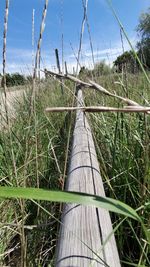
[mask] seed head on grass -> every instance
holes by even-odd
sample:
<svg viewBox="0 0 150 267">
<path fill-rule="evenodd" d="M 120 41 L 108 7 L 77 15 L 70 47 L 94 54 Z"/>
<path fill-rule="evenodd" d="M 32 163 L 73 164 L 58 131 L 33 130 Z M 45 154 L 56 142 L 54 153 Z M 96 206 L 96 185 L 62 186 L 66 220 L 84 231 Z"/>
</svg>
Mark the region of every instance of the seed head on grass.
<svg viewBox="0 0 150 267">
<path fill-rule="evenodd" d="M 48 4 L 49 0 L 45 0 L 45 3 L 42 16 L 42 20 L 40 28 L 40 32 L 38 41 L 36 53 L 35 58 L 35 62 L 33 74 L 33 82 L 32 87 L 31 104 L 31 112 L 33 108 L 33 104 L 35 93 L 35 83 L 37 75 L 37 72 L 39 60 L 41 47 L 42 42 L 42 38 L 45 26 L 46 14 L 47 14 Z"/>
</svg>

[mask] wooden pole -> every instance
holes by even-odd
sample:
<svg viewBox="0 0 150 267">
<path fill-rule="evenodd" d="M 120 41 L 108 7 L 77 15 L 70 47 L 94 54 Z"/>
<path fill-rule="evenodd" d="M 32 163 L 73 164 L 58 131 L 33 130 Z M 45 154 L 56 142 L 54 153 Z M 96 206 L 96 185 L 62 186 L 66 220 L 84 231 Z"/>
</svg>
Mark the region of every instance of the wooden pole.
<svg viewBox="0 0 150 267">
<path fill-rule="evenodd" d="M 65 75 L 68 75 L 67 62 L 65 60 Z"/>
<path fill-rule="evenodd" d="M 129 106 L 122 108 L 111 107 L 103 106 L 87 106 L 83 107 L 50 107 L 49 109 L 49 107 L 44 110 L 47 112 L 70 112 L 74 111 L 81 110 L 84 112 L 117 112 L 134 113 L 132 112 L 138 113 L 142 113 L 140 112 L 146 113 L 150 113 L 150 107 L 133 106 Z"/>
<path fill-rule="evenodd" d="M 120 267 L 120 263 L 117 249 L 110 218 L 109 212 L 103 209 L 92 207 L 73 204 L 65 204 L 63 212 L 56 254 L 56 260 L 55 267 L 83 267 L 92 266 L 96 267 L 101 266 Z M 101 177 L 94 144 L 90 127 L 83 111 L 81 110 L 77 110 L 76 117 L 76 121 L 73 136 L 73 140 L 69 171 L 67 180 L 65 190 L 89 193 L 101 196 L 105 196 L 105 194 Z M 79 108 L 83 105 L 82 91 L 80 88 L 77 94 Z"/>
<path fill-rule="evenodd" d="M 55 49 L 55 53 L 57 66 L 59 74 L 61 74 L 61 71 L 59 58 L 58 49 Z"/>
<path fill-rule="evenodd" d="M 59 56 L 58 49 L 55 49 L 55 53 L 57 66 L 58 71 L 61 76 L 61 72 L 60 63 Z M 61 91 L 63 95 L 63 86 L 61 83 Z M 62 73 L 62 75 L 63 75 L 63 74 Z"/>
</svg>

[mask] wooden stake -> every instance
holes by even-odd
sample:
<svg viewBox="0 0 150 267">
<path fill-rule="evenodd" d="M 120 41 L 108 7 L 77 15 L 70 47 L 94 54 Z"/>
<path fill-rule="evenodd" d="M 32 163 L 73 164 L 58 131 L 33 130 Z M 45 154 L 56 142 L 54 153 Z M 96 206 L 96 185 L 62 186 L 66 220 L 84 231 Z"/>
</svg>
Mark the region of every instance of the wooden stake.
<svg viewBox="0 0 150 267">
<path fill-rule="evenodd" d="M 61 72 L 60 63 L 59 56 L 58 49 L 55 49 L 55 54 L 56 58 L 57 68 L 60 76 L 61 75 L 63 76 L 63 73 L 62 75 Z M 63 95 L 63 86 L 61 83 L 61 91 Z"/>
<path fill-rule="evenodd" d="M 60 65 L 59 56 L 58 49 L 55 49 L 55 53 L 57 66 L 59 74 L 61 74 L 61 70 Z"/>
</svg>

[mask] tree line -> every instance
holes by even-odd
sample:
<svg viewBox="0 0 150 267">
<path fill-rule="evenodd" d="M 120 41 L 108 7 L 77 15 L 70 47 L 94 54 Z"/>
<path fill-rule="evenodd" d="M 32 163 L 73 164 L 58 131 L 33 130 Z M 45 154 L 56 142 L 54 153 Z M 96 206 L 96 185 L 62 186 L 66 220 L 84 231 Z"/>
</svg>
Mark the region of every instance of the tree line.
<svg viewBox="0 0 150 267">
<path fill-rule="evenodd" d="M 121 72 L 125 71 L 128 72 L 135 73 L 140 70 L 139 69 L 139 64 L 136 59 L 133 51 L 131 49 L 130 51 L 126 51 L 122 54 L 116 58 L 117 59 L 113 62 L 113 66 L 112 68 L 106 64 L 104 60 L 100 62 L 96 63 L 93 70 L 90 70 L 84 67 L 81 67 L 80 74 L 79 72 L 80 77 L 95 75 L 98 76 L 102 75 L 106 75 L 115 72 Z M 136 29 L 136 30 L 139 35 L 140 39 L 137 43 L 136 46 L 136 51 L 139 58 L 143 66 L 146 70 L 150 70 L 150 8 L 148 8 L 147 12 L 146 12 L 142 14 L 141 15 L 139 19 L 139 23 Z M 11 74 L 7 73 L 6 76 L 6 83 L 7 87 L 9 87 L 17 85 L 23 85 L 32 80 L 32 76 L 30 76 L 24 77 L 26 76 L 19 74 L 21 73 L 15 73 Z M 0 73 L 1 86 L 3 87 L 3 77 Z"/>
<path fill-rule="evenodd" d="M 140 69 L 139 63 L 135 57 L 134 51 L 130 50 L 131 51 L 126 51 L 116 58 L 116 59 L 113 63 L 113 67 L 108 66 L 105 62 L 105 60 L 102 61 L 98 63 L 96 63 L 93 70 L 88 70 L 87 68 L 83 67 L 82 67 L 80 71 L 80 75 L 81 77 L 85 75 L 97 75 L 95 76 L 105 75 L 116 72 L 122 72 L 127 71 L 125 72 L 135 73 L 139 71 Z M 150 7 L 145 13 L 141 14 L 141 15 L 139 19 L 139 23 L 136 29 L 137 32 L 139 36 L 139 40 L 136 45 L 136 52 L 145 70 L 150 70 Z"/>
<path fill-rule="evenodd" d="M 6 83 L 7 87 L 11 87 L 13 86 L 24 85 L 28 83 L 28 82 L 32 80 L 32 76 L 26 76 L 19 73 L 11 73 L 13 74 L 6 73 Z M 4 83 L 4 80 L 2 75 L 0 74 L 1 87 L 3 87 Z"/>
<path fill-rule="evenodd" d="M 150 8 L 148 8 L 147 12 L 141 14 L 139 21 L 139 23 L 136 29 L 137 32 L 140 38 L 136 45 L 137 54 L 143 66 L 146 70 L 150 70 Z M 134 73 L 138 71 L 139 69 L 139 64 L 135 58 L 134 54 L 132 50 L 124 52 L 122 55 L 121 55 L 117 57 L 117 58 L 114 62 L 114 66 L 115 66 L 118 72 L 122 72 L 124 70 Z"/>
</svg>

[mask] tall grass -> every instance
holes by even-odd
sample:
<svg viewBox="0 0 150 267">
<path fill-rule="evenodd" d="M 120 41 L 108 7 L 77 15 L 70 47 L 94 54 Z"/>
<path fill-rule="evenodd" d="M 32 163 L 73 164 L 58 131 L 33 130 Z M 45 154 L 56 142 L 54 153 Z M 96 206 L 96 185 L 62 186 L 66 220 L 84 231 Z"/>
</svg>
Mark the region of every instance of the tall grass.
<svg viewBox="0 0 150 267">
<path fill-rule="evenodd" d="M 38 172 L 39 188 L 60 189 L 62 180 L 60 169 L 63 173 L 65 158 L 65 153 L 68 129 L 70 125 L 69 117 L 64 114 L 54 114 L 48 117 L 43 110 L 49 105 L 53 106 L 60 105 L 68 105 L 71 98 L 67 91 L 62 101 L 59 83 L 50 81 L 40 85 L 40 90 L 36 87 L 38 94 L 35 99 L 36 121 L 33 114 L 30 113 L 30 97 L 27 93 L 19 105 L 16 102 L 16 118 L 11 124 L 12 140 L 13 148 L 16 162 L 17 180 L 15 179 L 12 162 L 10 160 L 11 153 L 9 143 L 9 136 L 8 132 L 0 132 L 0 161 L 1 165 L 0 178 L 1 185 L 11 186 L 32 187 L 37 187 L 37 171 L 35 167 L 37 158 L 38 158 Z M 22 202 L 23 214 L 19 201 L 12 200 L 2 201 L 1 199 L 0 204 L 1 237 L 0 244 L 0 265 L 7 264 L 10 266 L 22 266 L 22 250 L 24 250 L 24 266 L 43 266 L 53 258 L 57 229 L 56 221 L 53 217 L 59 217 L 59 209 L 58 205 L 45 202 L 39 202 L 41 206 L 49 212 L 48 214 L 36 204 L 29 200 Z M 35 138 L 37 139 L 37 151 L 35 148 Z M 35 137 L 35 123 L 36 122 L 37 136 Z M 54 151 L 57 157 L 57 165 L 54 155 Z M 24 233 L 24 240 L 21 239 Z M 21 246 L 23 241 L 24 248 Z M 60 171 L 57 166 L 59 164 Z M 53 145 L 53 151 L 51 145 Z"/>
<path fill-rule="evenodd" d="M 9 134 L 0 132 L 1 150 L 0 156 L 1 166 L 1 172 L 0 177 L 1 185 L 14 186 L 18 186 L 37 187 L 37 173 L 35 165 L 38 156 L 38 171 L 39 187 L 47 189 L 62 189 L 62 174 L 64 170 L 66 156 L 67 134 L 70 127 L 70 115 L 65 113 L 55 113 L 48 115 L 43 112 L 47 106 L 64 106 L 71 105 L 73 88 L 69 91 L 65 90 L 65 96 L 62 98 L 60 86 L 56 81 L 49 79 L 36 88 L 38 92 L 35 99 L 36 119 L 30 113 L 30 98 L 27 93 L 21 105 L 16 104 L 16 118 L 11 125 L 13 148 L 16 161 L 16 167 L 18 180 L 14 179 L 12 162 L 9 161 L 10 155 L 10 149 L 8 141 Z M 141 114 L 91 114 L 92 125 L 102 175 L 107 196 L 120 200 L 137 210 L 147 229 L 149 229 L 149 200 L 150 196 L 149 179 L 149 155 L 150 151 L 149 146 L 149 116 Z M 1 264 L 14 264 L 17 266 L 21 266 L 21 242 L 21 226 L 24 230 L 24 265 L 29 266 L 47 266 L 51 262 L 53 267 L 53 260 L 57 236 L 57 231 L 60 212 L 59 205 L 45 201 L 35 202 L 28 200 L 24 201 L 24 211 L 22 215 L 19 201 L 7 200 L 0 202 L 1 216 L 1 230 L 2 236 L 0 245 L 1 253 Z M 141 225 L 137 222 L 129 219 L 122 220 L 122 216 L 113 213 L 112 218 L 116 232 L 115 232 L 120 253 L 120 258 L 123 266 L 141 266 L 149 266 L 149 245 Z M 137 75 L 127 75 L 129 97 L 144 105 L 149 95 L 149 89 L 142 74 Z M 117 100 L 101 95 L 97 92 L 85 90 L 85 100 L 87 105 L 100 105 L 121 106 Z M 116 83 L 120 77 L 115 74 L 101 78 L 101 84 L 111 91 L 123 96 L 125 93 L 122 87 L 123 83 Z M 35 134 L 34 127 L 35 122 L 37 130 L 37 152 L 35 148 Z"/>
<path fill-rule="evenodd" d="M 115 198 L 122 201 L 137 210 L 143 220 L 148 231 L 150 226 L 149 218 L 150 182 L 149 184 L 150 164 L 150 119 L 149 115 L 143 114 L 112 114 L 91 114 L 90 117 L 96 144 L 97 144 L 97 151 L 102 175 L 105 187 L 105 191 L 107 196 Z M 119 249 L 122 266 L 142 266 L 149 266 L 150 262 L 150 244 L 146 241 L 142 230 L 138 223 L 126 219 L 116 232 L 116 236 Z M 150 96 L 149 93 L 149 86 L 143 74 L 139 74 L 135 75 L 127 74 L 127 81 L 129 98 L 134 100 L 141 104 L 145 105 Z M 92 92 L 86 92 L 86 105 L 93 105 L 120 106 L 119 102 L 106 96 L 99 95 L 96 91 L 94 96 Z M 115 83 L 121 78 L 116 75 L 111 75 L 109 78 L 105 77 L 101 78 L 101 83 L 104 87 L 125 97 L 125 93 L 122 87 L 123 81 L 120 83 Z M 117 215 L 111 215 L 115 226 L 119 223 L 120 219 Z"/>
<path fill-rule="evenodd" d="M 65 86 L 63 99 L 60 90 L 60 84 L 53 80 L 49 79 L 37 86 L 36 81 L 36 74 L 48 1 L 46 1 L 37 49 L 33 79 L 33 84 L 29 85 L 29 91 L 32 91 L 32 102 L 28 91 L 21 103 L 16 103 L 15 119 L 11 120 L 8 132 L 5 128 L 0 133 L 0 186 L 37 187 L 47 189 L 62 189 L 66 173 L 68 156 L 70 148 L 69 144 L 74 116 L 64 113 L 55 113 L 48 116 L 43 112 L 47 106 L 63 106 L 72 105 L 72 97 L 74 93 L 74 88 L 67 90 L 68 86 Z M 150 168 L 150 130 L 150 117 L 146 114 L 91 114 L 90 117 L 103 179 L 107 196 L 120 200 L 128 204 L 137 211 L 149 234 L 150 186 L 149 182 Z M 10 266 L 53 266 L 53 260 L 57 236 L 58 224 L 60 216 L 60 208 L 58 204 L 42 201 L 0 199 L 0 232 L 1 236 L 0 245 L 0 264 Z M 150 266 L 150 247 L 140 223 L 127 218 L 123 220 L 121 216 L 113 213 L 112 218 L 114 225 L 122 266 Z M 97 77 L 97 82 L 114 93 L 126 97 L 124 88 L 126 88 L 129 97 L 141 105 L 149 105 L 149 88 L 145 76 L 149 79 L 149 75 L 144 70 L 144 74 L 130 75 L 125 75 L 126 81 L 118 74 L 111 74 L 101 78 Z M 96 92 L 86 90 L 85 95 L 86 105 L 103 105 L 120 107 L 120 102 L 107 96 L 103 96 Z M 82 1 L 84 10 L 77 62 L 78 69 L 85 23 L 87 23 L 91 48 L 93 50 L 87 13 L 87 7 L 88 1 Z M 4 40 L 6 40 L 7 26 L 4 30 Z M 4 41 L 4 61 L 5 61 L 6 46 Z M 7 18 L 7 5 L 6 7 L 6 22 Z M 34 104 L 33 111 L 30 104 Z M 118 21 L 122 29 L 121 21 Z M 72 85 L 68 82 L 69 88 Z"/>
</svg>

